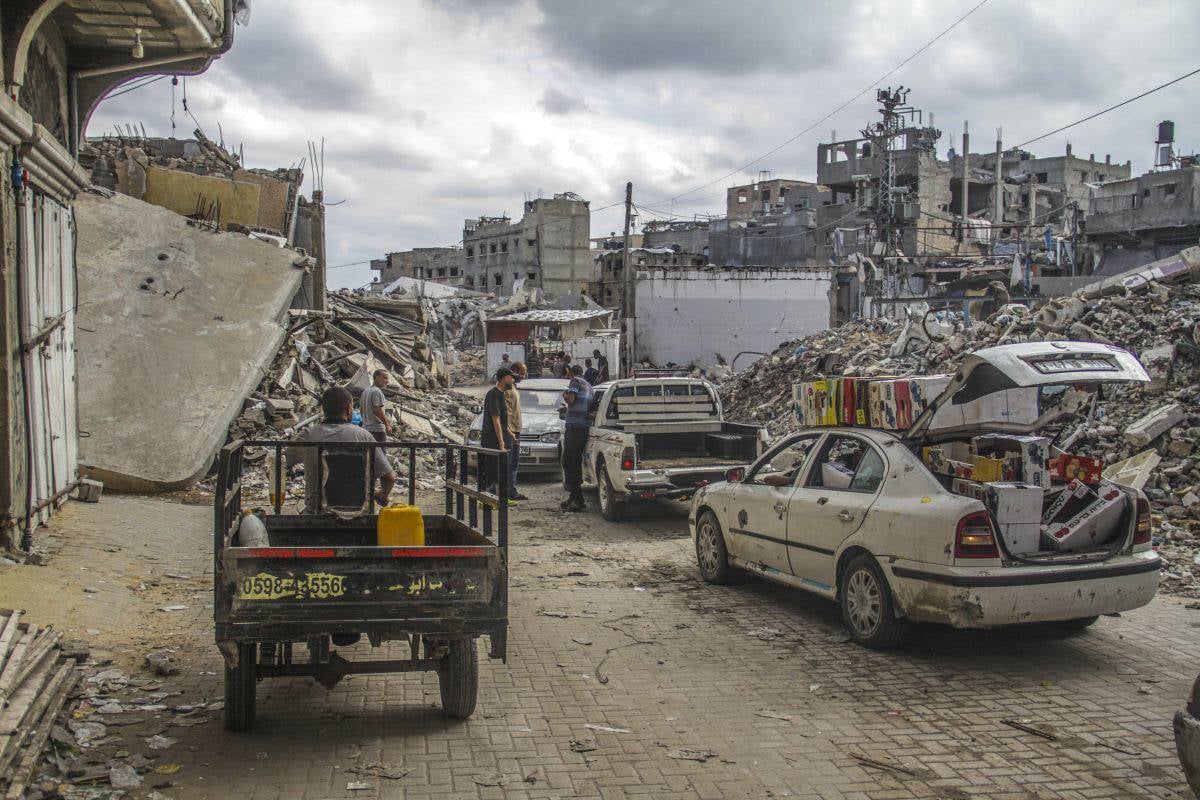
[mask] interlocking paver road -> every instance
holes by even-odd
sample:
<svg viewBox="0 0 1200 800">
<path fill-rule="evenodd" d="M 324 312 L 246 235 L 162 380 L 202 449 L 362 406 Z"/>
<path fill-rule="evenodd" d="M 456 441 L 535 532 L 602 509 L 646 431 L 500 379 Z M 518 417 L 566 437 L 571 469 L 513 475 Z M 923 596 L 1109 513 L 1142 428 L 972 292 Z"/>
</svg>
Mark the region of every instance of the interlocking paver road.
<svg viewBox="0 0 1200 800">
<path fill-rule="evenodd" d="M 1200 669 L 1199 612 L 1170 597 L 1119 618 L 1104 618 L 1087 634 L 1070 639 L 1033 629 L 977 633 L 925 627 L 901 650 L 876 654 L 846 642 L 834 604 L 752 580 L 725 587 L 706 586 L 696 577 L 683 513 L 667 508 L 621 524 L 607 524 L 593 511 L 574 516 L 557 511 L 558 490 L 543 483 L 512 517 L 511 635 L 508 665 L 483 660 L 479 710 L 469 722 L 448 721 L 438 712 L 436 677 L 429 675 L 351 677 L 330 692 L 304 679 L 260 683 L 258 725 L 252 734 L 227 733 L 216 712 L 178 717 L 165 713 L 131 714 L 95 758 L 122 750 L 154 757 L 172 775 L 147 774 L 141 796 L 154 788 L 173 798 L 672 798 L 1187 798 L 1174 752 L 1169 719 Z M 72 504 L 57 518 L 48 540 L 55 551 L 48 567 L 10 567 L 0 574 L 0 605 L 16 605 L 93 641 L 98 659 L 107 657 L 147 681 L 136 665 L 151 647 L 171 646 L 184 671 L 163 681 L 173 703 L 221 698 L 221 662 L 211 640 L 211 511 L 149 498 L 106 496 L 99 506 Z M 350 771 L 373 762 L 397 767 L 397 779 Z M 178 740 L 165 751 L 149 751 L 143 740 L 156 732 Z M 1011 719 L 1054 738 L 1008 726 Z"/>
</svg>

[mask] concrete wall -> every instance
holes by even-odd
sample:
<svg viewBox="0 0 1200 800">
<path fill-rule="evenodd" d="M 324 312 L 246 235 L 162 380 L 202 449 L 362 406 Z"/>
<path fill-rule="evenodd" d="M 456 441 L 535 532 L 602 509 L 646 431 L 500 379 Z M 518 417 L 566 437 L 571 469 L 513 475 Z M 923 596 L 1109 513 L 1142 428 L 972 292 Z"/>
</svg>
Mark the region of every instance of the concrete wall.
<svg viewBox="0 0 1200 800">
<path fill-rule="evenodd" d="M 732 269 L 703 268 L 699 269 L 639 269 L 636 282 L 636 323 L 637 355 L 658 364 L 686 364 L 694 360 L 714 363 L 718 354 L 730 363 L 740 351 L 769 352 L 783 342 L 830 327 L 834 273 L 828 270 Z M 754 359 L 745 355 L 736 362 L 741 370 Z"/>
<path fill-rule="evenodd" d="M 186 216 L 196 213 L 198 200 L 202 194 L 206 203 L 220 202 L 220 225 L 224 231 L 231 222 L 247 226 L 257 226 L 259 216 L 260 186 L 256 183 L 233 180 L 226 178 L 193 174 L 179 170 L 165 169 L 152 164 L 147 171 L 147 188 L 141 200 Z"/>
<path fill-rule="evenodd" d="M 643 230 L 638 243 L 631 243 L 631 247 L 659 248 L 677 246 L 683 252 L 707 255 L 709 246 L 710 222 L 697 222 L 695 223 L 679 223 L 661 227 L 646 226 Z"/>
<path fill-rule="evenodd" d="M 733 267 L 762 266 L 767 267 L 786 267 L 805 266 L 815 255 L 816 234 L 811 231 L 816 223 L 816 208 L 747 221 L 725 219 L 712 221 L 709 232 L 710 247 L 708 260 L 716 266 Z"/>
</svg>

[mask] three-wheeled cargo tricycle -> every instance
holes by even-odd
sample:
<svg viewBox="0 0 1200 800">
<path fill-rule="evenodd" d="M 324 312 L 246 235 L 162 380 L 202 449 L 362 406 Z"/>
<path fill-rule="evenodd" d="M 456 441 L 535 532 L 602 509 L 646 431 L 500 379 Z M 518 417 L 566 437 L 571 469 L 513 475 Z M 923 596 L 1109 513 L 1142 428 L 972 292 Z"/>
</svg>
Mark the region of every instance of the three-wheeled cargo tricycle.
<svg viewBox="0 0 1200 800">
<path fill-rule="evenodd" d="M 225 727 L 245 731 L 254 724 L 257 682 L 267 677 L 310 676 L 328 688 L 352 674 L 437 671 L 444 713 L 464 720 L 475 710 L 478 684 L 477 636 L 488 635 L 491 659 L 506 659 L 508 582 L 506 481 L 497 479 L 497 493 L 484 492 L 480 476 L 473 489 L 466 484 L 468 453 L 487 456 L 498 477 L 505 474 L 505 453 L 452 443 L 387 442 L 382 444 L 236 441 L 220 451 L 215 501 L 214 610 L 216 643 L 225 659 Z M 425 540 L 422 546 L 377 546 L 374 449 L 383 447 L 386 452 L 407 451 L 408 504 L 416 505 L 418 449 L 442 451 L 445 465 L 444 514 L 423 514 Z M 265 448 L 275 464 L 270 513 L 263 515 L 268 541 L 264 546 L 239 546 L 238 531 L 243 515 L 243 469 L 247 448 Z M 285 513 L 285 449 L 314 448 L 316 475 L 305 475 L 306 492 L 322 487 L 303 512 Z M 375 649 L 390 641 L 408 641 L 409 658 L 354 661 L 345 659 L 333 648 L 364 636 Z M 294 660 L 296 644 L 308 651 Z"/>
</svg>

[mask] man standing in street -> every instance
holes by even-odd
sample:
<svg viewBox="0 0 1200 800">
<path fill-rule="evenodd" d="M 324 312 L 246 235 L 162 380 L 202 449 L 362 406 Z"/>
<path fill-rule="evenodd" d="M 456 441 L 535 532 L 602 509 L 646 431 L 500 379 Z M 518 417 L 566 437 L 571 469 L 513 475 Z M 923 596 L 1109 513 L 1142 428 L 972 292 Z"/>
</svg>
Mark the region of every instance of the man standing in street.
<svg viewBox="0 0 1200 800">
<path fill-rule="evenodd" d="M 509 369 L 502 367 L 497 370 L 495 385 L 485 394 L 481 438 L 481 445 L 485 448 L 499 450 L 504 453 L 508 453 L 508 442 L 512 439 L 508 426 L 508 416 L 505 392 L 513 384 L 513 374 Z M 495 457 L 483 457 L 478 461 L 483 484 L 489 488 L 495 486 L 498 465 Z M 507 483 L 507 476 L 502 476 L 503 480 Z"/>
<path fill-rule="evenodd" d="M 360 411 L 363 422 L 363 427 L 379 442 L 385 442 L 388 435 L 392 433 L 393 427 L 385 412 L 385 396 L 383 390 L 389 383 L 390 376 L 386 369 L 376 369 L 372 376 L 372 385 L 363 391 L 360 400 Z"/>
<path fill-rule="evenodd" d="M 585 360 L 585 370 L 583 376 L 584 380 L 588 382 L 590 386 L 594 386 L 601 381 L 599 381 L 599 371 L 593 364 L 593 360 L 589 358 Z"/>
<path fill-rule="evenodd" d="M 508 484 L 510 501 L 528 500 L 517 488 L 517 477 L 520 454 L 520 436 L 522 428 L 522 419 L 519 393 L 516 385 L 527 377 L 527 368 L 523 362 L 514 362 L 511 368 L 513 373 L 513 382 L 505 392 L 509 438 L 506 443 L 509 453 L 509 463 Z"/>
<path fill-rule="evenodd" d="M 599 349 L 595 349 L 593 352 L 598 374 L 596 382 L 592 385 L 608 382 L 611 378 L 609 370 L 609 364 L 607 358 L 603 355 Z"/>
<path fill-rule="evenodd" d="M 564 398 L 567 403 L 563 452 L 563 462 L 564 480 L 569 493 L 568 499 L 560 505 L 566 510 L 576 512 L 584 510 L 586 505 L 582 493 L 582 463 L 590 426 L 589 414 L 592 397 L 591 387 L 583 378 L 583 368 L 578 364 L 571 366 L 569 387 L 564 392 Z"/>
</svg>

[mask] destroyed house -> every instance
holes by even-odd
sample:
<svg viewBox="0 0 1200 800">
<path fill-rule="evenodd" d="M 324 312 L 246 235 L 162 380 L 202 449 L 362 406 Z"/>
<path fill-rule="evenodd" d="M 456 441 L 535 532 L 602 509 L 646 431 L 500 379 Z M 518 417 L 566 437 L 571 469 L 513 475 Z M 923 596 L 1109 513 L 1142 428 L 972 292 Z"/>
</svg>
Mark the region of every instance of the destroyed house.
<svg viewBox="0 0 1200 800">
<path fill-rule="evenodd" d="M 0 173 L 0 270 L 3 282 L 2 340 L 6 355 L 0 374 L 0 429 L 0 517 L 5 522 L 0 540 L 28 546 L 31 526 L 43 520 L 78 484 L 78 449 L 75 338 L 76 284 L 74 198 L 91 180 L 77 159 L 82 136 L 97 105 L 115 88 L 141 76 L 157 74 L 195 75 L 232 46 L 234 15 L 240 0 L 142 0 L 134 10 L 98 0 L 26 0 L 0 5 L 0 77 L 6 90 L 0 94 L 0 154 L 6 165 Z"/>
</svg>

